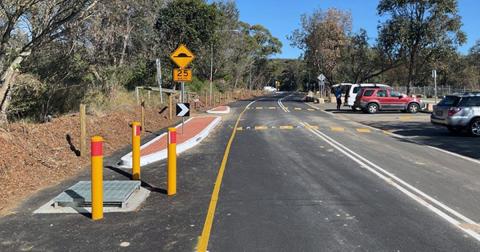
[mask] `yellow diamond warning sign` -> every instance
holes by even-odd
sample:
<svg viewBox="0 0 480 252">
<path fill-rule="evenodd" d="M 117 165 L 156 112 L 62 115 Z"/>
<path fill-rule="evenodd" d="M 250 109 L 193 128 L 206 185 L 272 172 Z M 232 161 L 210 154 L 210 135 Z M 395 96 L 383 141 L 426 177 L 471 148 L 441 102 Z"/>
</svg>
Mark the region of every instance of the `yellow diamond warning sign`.
<svg viewBox="0 0 480 252">
<path fill-rule="evenodd" d="M 178 67 L 183 68 L 184 68 L 189 65 L 189 64 L 195 57 L 194 55 L 185 45 L 181 44 L 170 56 L 170 57 Z"/>
</svg>

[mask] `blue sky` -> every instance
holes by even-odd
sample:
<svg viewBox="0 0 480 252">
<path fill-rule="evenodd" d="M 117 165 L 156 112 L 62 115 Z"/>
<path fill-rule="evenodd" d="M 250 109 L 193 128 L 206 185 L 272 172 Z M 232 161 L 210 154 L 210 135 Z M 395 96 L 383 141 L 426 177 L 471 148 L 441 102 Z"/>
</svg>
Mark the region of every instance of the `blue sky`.
<svg viewBox="0 0 480 252">
<path fill-rule="evenodd" d="M 379 18 L 376 12 L 378 0 L 237 0 L 236 2 L 240 12 L 240 19 L 251 24 L 261 24 L 269 29 L 273 35 L 280 39 L 283 43 L 282 54 L 276 55 L 275 58 L 297 58 L 301 53 L 301 51 L 290 46 L 290 42 L 286 38 L 292 31 L 300 26 L 300 16 L 305 13 L 310 13 L 315 9 L 326 9 L 333 7 L 351 12 L 353 21 L 353 31 L 355 32 L 362 28 L 366 29 L 373 43 L 377 35 L 377 27 Z M 467 43 L 458 49 L 462 53 L 467 53 L 469 48 L 480 38 L 480 0 L 459 0 L 459 9 L 463 24 L 462 30 L 467 34 Z"/>
</svg>

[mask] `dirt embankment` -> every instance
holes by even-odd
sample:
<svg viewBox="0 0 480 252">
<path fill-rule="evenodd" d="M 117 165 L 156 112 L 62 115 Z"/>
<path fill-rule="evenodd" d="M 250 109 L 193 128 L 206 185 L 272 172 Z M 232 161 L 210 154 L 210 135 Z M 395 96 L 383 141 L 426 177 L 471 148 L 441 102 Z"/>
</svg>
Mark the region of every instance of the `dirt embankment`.
<svg viewBox="0 0 480 252">
<path fill-rule="evenodd" d="M 55 118 L 51 122 L 39 124 L 35 123 L 24 123 L 20 122 L 9 124 L 6 129 L 0 127 L 0 192 L 0 216 L 7 214 L 16 207 L 19 202 L 41 189 L 55 185 L 80 173 L 89 165 L 89 140 L 91 136 L 98 135 L 104 137 L 104 155 L 108 156 L 120 148 L 131 143 L 131 129 L 129 125 L 133 121 L 140 121 L 141 114 L 140 106 L 132 105 L 123 105 L 97 115 L 87 114 L 87 157 L 78 157 L 80 129 L 79 113 L 74 113 Z M 147 104 L 145 113 L 146 123 L 146 134 L 157 131 L 175 122 L 168 120 L 168 109 L 164 107 L 151 107 Z M 241 94 L 237 92 L 231 101 L 238 99 L 250 99 L 260 92 L 245 92 Z M 196 110 L 203 111 L 210 109 L 201 105 Z"/>
<path fill-rule="evenodd" d="M 79 114 L 75 113 L 56 118 L 51 122 L 41 124 L 27 123 L 15 123 L 8 125 L 6 129 L 0 128 L 0 192 L 0 216 L 7 213 L 15 206 L 14 200 L 23 199 L 33 193 L 45 187 L 55 185 L 68 178 L 74 176 L 87 167 L 89 163 L 89 157 L 78 157 L 80 128 Z M 129 125 L 132 121 L 140 119 L 140 110 L 133 107 L 125 107 L 109 112 L 104 115 L 87 115 L 87 136 L 99 135 L 103 136 L 105 141 L 104 146 L 105 155 L 109 155 L 117 149 L 130 143 L 131 131 Z M 167 120 L 168 109 L 152 108 L 146 107 L 146 131 L 156 131 L 174 122 Z M 86 143 L 89 149 L 89 137 Z"/>
</svg>

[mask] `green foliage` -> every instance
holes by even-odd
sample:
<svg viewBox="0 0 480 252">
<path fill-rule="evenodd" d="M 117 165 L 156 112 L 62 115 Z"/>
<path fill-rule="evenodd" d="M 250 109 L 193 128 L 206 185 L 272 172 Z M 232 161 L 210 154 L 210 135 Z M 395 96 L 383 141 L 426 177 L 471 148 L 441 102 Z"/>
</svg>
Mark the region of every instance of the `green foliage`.
<svg viewBox="0 0 480 252">
<path fill-rule="evenodd" d="M 421 79 L 418 73 L 424 65 L 434 61 L 436 57 L 448 50 L 452 50 L 457 46 L 463 44 L 466 40 L 466 36 L 460 29 L 462 24 L 461 18 L 458 14 L 458 5 L 456 0 L 431 0 L 415 1 L 393 0 L 381 0 L 378 6 L 378 14 L 389 17 L 379 26 L 379 44 L 386 49 L 389 55 L 400 59 L 406 62 L 408 71 L 408 87 L 413 84 L 417 84 Z"/>
</svg>

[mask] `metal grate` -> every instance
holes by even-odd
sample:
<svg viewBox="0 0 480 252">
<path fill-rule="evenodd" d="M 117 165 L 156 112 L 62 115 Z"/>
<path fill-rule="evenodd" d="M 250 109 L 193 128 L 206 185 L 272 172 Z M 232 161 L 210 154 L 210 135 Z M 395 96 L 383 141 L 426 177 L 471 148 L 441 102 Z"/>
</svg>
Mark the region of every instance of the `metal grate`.
<svg viewBox="0 0 480 252">
<path fill-rule="evenodd" d="M 141 181 L 103 181 L 103 196 L 104 206 L 121 207 L 125 207 L 128 200 L 134 191 L 139 189 L 141 185 Z M 91 206 L 91 181 L 80 181 L 54 198 L 54 206 L 71 207 L 87 207 Z"/>
</svg>

